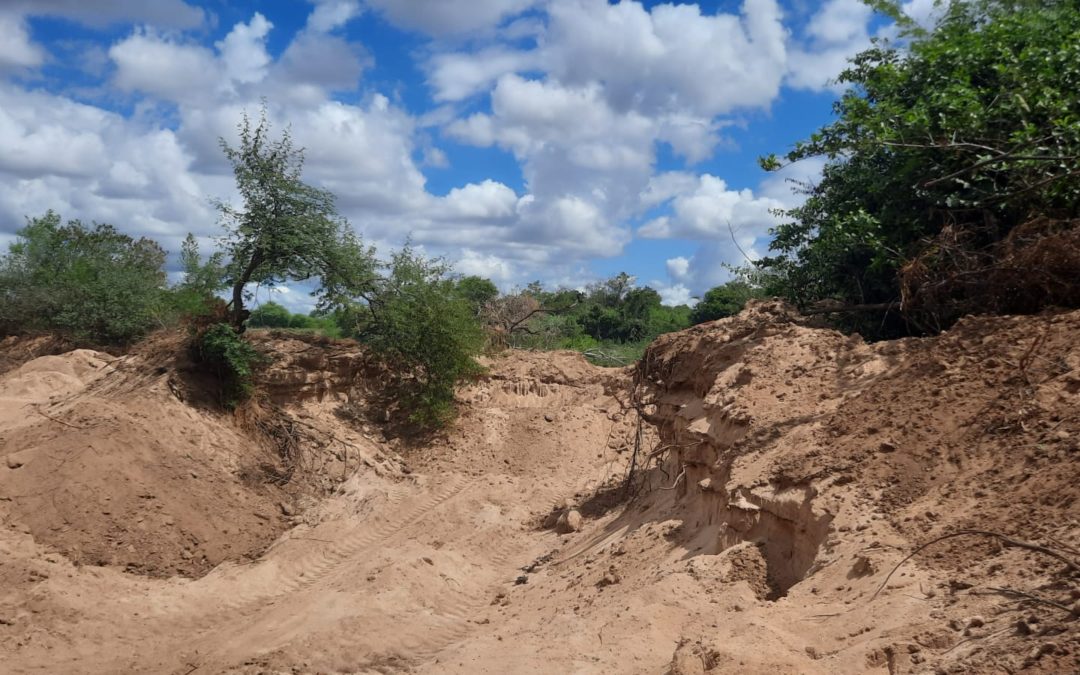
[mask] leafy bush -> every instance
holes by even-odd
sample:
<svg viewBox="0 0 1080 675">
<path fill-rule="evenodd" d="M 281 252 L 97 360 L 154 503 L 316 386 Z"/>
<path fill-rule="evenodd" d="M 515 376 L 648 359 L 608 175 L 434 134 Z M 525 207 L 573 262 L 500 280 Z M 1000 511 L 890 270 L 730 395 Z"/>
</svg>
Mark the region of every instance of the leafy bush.
<svg viewBox="0 0 1080 675">
<path fill-rule="evenodd" d="M 293 316 L 286 307 L 274 302 L 265 302 L 252 310 L 247 323 L 248 327 L 281 328 L 285 328 L 289 327 Z"/>
<path fill-rule="evenodd" d="M 59 332 L 75 338 L 101 344 L 121 344 L 133 341 L 161 323 L 168 309 L 164 270 L 165 253 L 157 243 L 145 238 L 136 239 L 120 233 L 110 224 L 98 224 L 88 227 L 76 219 L 62 226 L 59 214 L 50 211 L 42 217 L 30 219 L 0 262 L 0 328 L 5 331 L 44 330 Z"/>
<path fill-rule="evenodd" d="M 494 300 L 499 294 L 498 289 L 491 280 L 477 276 L 467 276 L 457 281 L 457 291 L 468 303 L 476 316 L 480 316 L 486 305 Z"/>
<path fill-rule="evenodd" d="M 387 274 L 368 301 L 368 312 L 359 327 L 358 337 L 395 368 L 402 377 L 398 383 L 402 404 L 409 410 L 411 421 L 424 427 L 439 427 L 452 417 L 455 388 L 460 381 L 480 374 L 483 370 L 474 358 L 484 347 L 484 334 L 469 302 L 461 296 L 454 281 L 448 277 L 450 269 L 442 260 L 427 260 L 407 246 L 391 258 Z"/>
<path fill-rule="evenodd" d="M 232 409 L 251 396 L 254 387 L 253 380 L 255 368 L 263 359 L 256 349 L 228 324 L 218 322 L 208 327 L 196 336 L 194 343 L 196 359 L 207 367 L 209 371 L 216 375 L 221 383 L 220 400 L 225 407 Z"/>
</svg>

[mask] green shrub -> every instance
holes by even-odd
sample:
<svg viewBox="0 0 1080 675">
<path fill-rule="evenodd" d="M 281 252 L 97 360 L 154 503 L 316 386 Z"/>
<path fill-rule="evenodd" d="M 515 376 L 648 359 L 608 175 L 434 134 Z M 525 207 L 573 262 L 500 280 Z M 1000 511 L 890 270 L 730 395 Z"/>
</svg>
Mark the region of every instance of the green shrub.
<svg viewBox="0 0 1080 675">
<path fill-rule="evenodd" d="M 229 324 L 219 323 L 210 326 L 195 337 L 195 351 L 197 360 L 218 377 L 221 384 L 220 401 L 226 407 L 232 409 L 248 398 L 253 390 L 253 380 L 255 367 L 264 359 L 252 345 L 243 339 Z"/>
<path fill-rule="evenodd" d="M 0 262 L 0 331 L 44 330 L 62 333 L 77 339 L 100 344 L 127 344 L 161 324 L 168 304 L 164 269 L 165 252 L 152 240 L 124 235 L 108 224 L 98 224 L 88 227 L 76 219 L 63 225 L 58 214 L 49 210 L 43 217 L 30 219 Z"/>
<path fill-rule="evenodd" d="M 407 247 L 392 257 L 387 275 L 369 300 L 367 315 L 360 326 L 359 337 L 399 373 L 398 390 L 400 402 L 409 412 L 409 421 L 426 428 L 440 427 L 453 417 L 455 388 L 460 381 L 480 374 L 483 370 L 474 358 L 484 347 L 485 337 L 471 305 L 459 292 L 456 283 L 449 277 L 450 267 L 441 260 L 428 260 Z"/>
<path fill-rule="evenodd" d="M 247 326 L 253 328 L 266 328 L 285 329 L 300 332 L 313 332 L 333 338 L 341 337 L 342 332 L 333 316 L 321 316 L 292 313 L 285 307 L 275 302 L 265 302 L 252 310 L 247 322 Z"/>
</svg>

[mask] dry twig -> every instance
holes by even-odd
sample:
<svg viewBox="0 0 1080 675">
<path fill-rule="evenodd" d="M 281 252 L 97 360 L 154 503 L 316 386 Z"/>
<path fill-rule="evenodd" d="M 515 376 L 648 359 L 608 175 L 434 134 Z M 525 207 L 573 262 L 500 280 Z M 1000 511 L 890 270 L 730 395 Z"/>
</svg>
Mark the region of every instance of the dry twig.
<svg viewBox="0 0 1080 675">
<path fill-rule="evenodd" d="M 873 601 L 880 594 L 896 571 L 906 562 L 925 549 L 935 544 L 948 539 L 963 536 L 987 536 L 996 538 L 1009 545 L 1045 554 L 1064 562 L 1074 572 L 1080 571 L 1080 565 L 1057 551 L 1037 544 L 1021 541 L 993 531 L 966 529 L 940 536 L 921 545 L 895 565 L 869 600 Z"/>
</svg>

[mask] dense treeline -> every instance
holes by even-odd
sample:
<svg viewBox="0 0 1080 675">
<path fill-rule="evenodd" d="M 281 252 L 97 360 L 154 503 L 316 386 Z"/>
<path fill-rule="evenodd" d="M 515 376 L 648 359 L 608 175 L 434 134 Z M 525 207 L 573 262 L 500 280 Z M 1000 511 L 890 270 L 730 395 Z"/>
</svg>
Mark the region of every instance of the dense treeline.
<svg viewBox="0 0 1080 675">
<path fill-rule="evenodd" d="M 774 231 L 773 256 L 759 262 L 769 293 L 786 297 L 803 307 L 823 301 L 877 308 L 875 312 L 845 315 L 844 324 L 878 336 L 941 330 L 966 313 L 1036 311 L 1047 305 L 1080 306 L 1080 17 L 1080 4 L 1073 0 L 968 0 L 948 3 L 936 28 L 927 31 L 904 19 L 894 1 L 871 3 L 896 17 L 904 33 L 898 44 L 879 42 L 856 57 L 838 80 L 851 86 L 835 106 L 836 119 L 781 158 L 763 158 L 766 169 L 822 154 L 829 159 L 820 182 L 802 187 L 808 198 Z"/>
</svg>

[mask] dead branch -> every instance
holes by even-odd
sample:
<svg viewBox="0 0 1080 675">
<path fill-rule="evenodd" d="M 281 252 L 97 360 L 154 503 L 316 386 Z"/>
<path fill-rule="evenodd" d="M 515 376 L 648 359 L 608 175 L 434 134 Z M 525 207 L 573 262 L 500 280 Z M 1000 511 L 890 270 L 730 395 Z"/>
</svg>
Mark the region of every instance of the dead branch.
<svg viewBox="0 0 1080 675">
<path fill-rule="evenodd" d="M 603 352 L 597 349 L 592 349 L 582 352 L 584 356 L 602 360 L 606 360 L 624 365 L 626 365 L 626 360 L 620 357 Z"/>
<path fill-rule="evenodd" d="M 964 644 L 974 641 L 994 637 L 1009 630 L 1012 627 L 1005 627 L 987 635 L 979 636 L 978 635 L 970 637 L 960 641 L 942 653 L 942 655 L 947 654 Z"/>
<path fill-rule="evenodd" d="M 963 536 L 987 536 L 996 538 L 1009 545 L 1045 554 L 1064 562 L 1073 571 L 1080 571 L 1080 565 L 1055 550 L 1033 543 L 1021 541 L 993 531 L 966 529 L 940 536 L 921 545 L 895 565 L 869 600 L 871 602 L 881 593 L 893 575 L 906 562 L 925 549 L 935 544 L 948 539 Z"/>
<path fill-rule="evenodd" d="M 624 495 L 629 497 L 632 485 L 638 457 L 641 448 L 642 434 L 642 418 L 640 414 L 638 414 L 635 436 L 634 447 L 624 486 Z M 634 398 L 636 399 L 637 389 L 635 386 Z"/>
<path fill-rule="evenodd" d="M 535 308 L 519 319 L 510 324 L 506 328 L 506 333 L 512 333 L 521 325 L 533 316 L 541 313 L 556 314 L 568 311 L 576 306 L 579 303 L 575 302 L 567 306 L 554 308 L 544 307 Z"/>
</svg>

